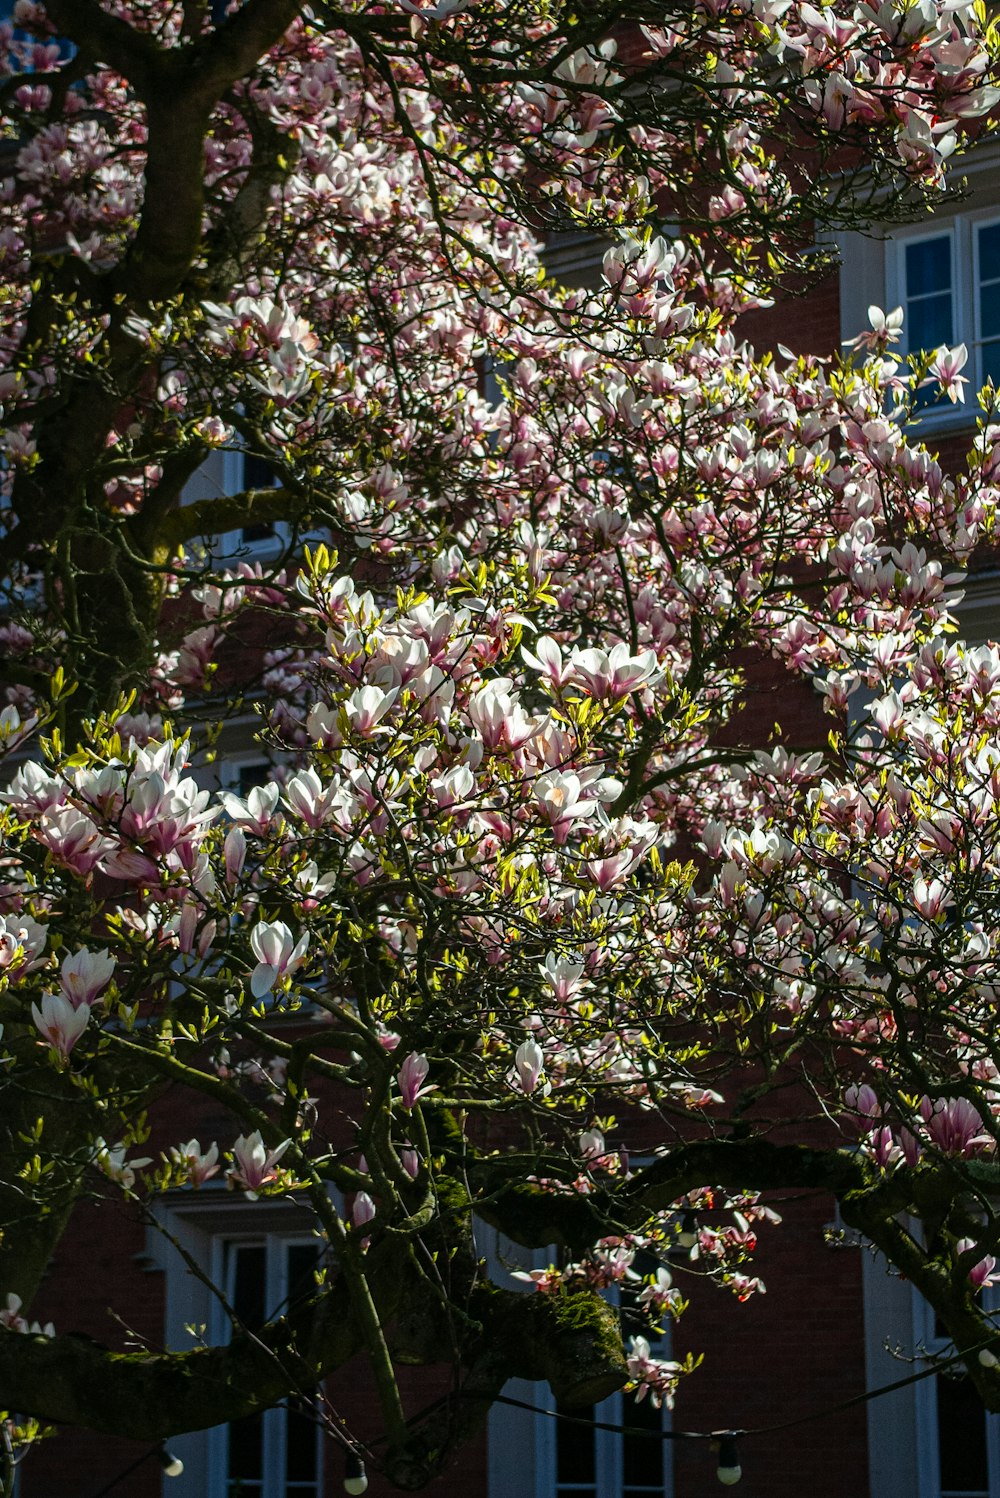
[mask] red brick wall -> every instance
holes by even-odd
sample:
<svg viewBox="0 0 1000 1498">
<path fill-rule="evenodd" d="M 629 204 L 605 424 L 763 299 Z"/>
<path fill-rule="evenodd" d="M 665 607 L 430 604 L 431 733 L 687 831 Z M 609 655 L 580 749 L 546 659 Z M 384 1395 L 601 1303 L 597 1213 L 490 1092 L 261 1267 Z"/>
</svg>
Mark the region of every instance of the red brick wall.
<svg viewBox="0 0 1000 1498">
<path fill-rule="evenodd" d="M 753 1270 L 764 1279 L 768 1293 L 740 1305 L 721 1290 L 697 1296 L 675 1330 L 675 1349 L 704 1353 L 704 1364 L 682 1384 L 673 1420 L 677 1429 L 714 1430 L 724 1427 L 762 1429 L 815 1412 L 822 1412 L 865 1389 L 861 1250 L 827 1247 L 822 1228 L 833 1216 L 833 1202 L 817 1195 L 779 1205 L 784 1221 L 779 1228 L 763 1228 Z M 838 1416 L 825 1416 L 787 1431 L 746 1437 L 739 1445 L 746 1498 L 846 1498 L 863 1498 L 868 1493 L 866 1417 L 864 1406 Z M 676 1498 L 700 1498 L 719 1489 L 714 1476 L 715 1458 L 701 1443 L 675 1442 Z"/>
</svg>

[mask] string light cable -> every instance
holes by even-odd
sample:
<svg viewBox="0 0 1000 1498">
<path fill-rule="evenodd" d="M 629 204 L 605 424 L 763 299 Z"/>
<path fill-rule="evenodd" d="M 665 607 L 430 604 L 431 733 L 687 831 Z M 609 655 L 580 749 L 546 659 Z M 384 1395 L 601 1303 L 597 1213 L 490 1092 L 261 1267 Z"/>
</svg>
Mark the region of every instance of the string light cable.
<svg viewBox="0 0 1000 1498">
<path fill-rule="evenodd" d="M 567 1423 L 629 1436 L 656 1440 L 703 1441 L 715 1445 L 718 1450 L 717 1476 L 723 1485 L 736 1485 L 742 1478 L 737 1442 L 778 1433 L 846 1411 L 935 1376 L 977 1353 L 985 1366 L 995 1366 L 999 1360 L 988 1348 L 997 1341 L 994 1335 L 984 1341 L 944 1359 L 937 1360 L 930 1366 L 893 1382 L 848 1398 L 833 1405 L 766 1426 L 751 1428 L 732 1427 L 709 1431 L 691 1431 L 668 1428 L 657 1431 L 642 1427 L 600 1420 L 559 1410 L 546 1408 L 503 1394 L 494 1396 L 494 1402 L 518 1408 Z M 449 1395 L 426 1407 L 416 1419 L 422 1420 L 455 1396 Z M 479 1397 L 459 1391 L 459 1398 Z"/>
<path fill-rule="evenodd" d="M 172 1478 L 182 1475 L 185 1466 L 180 1458 L 166 1448 L 165 1443 L 161 1443 L 148 1449 L 127 1467 L 121 1471 L 96 1493 L 91 1498 L 103 1498 L 129 1475 L 155 1456 L 159 1463 L 165 1476 Z"/>
<path fill-rule="evenodd" d="M 725 1486 L 737 1485 L 743 1478 L 738 1443 L 743 1440 L 779 1433 L 854 1408 L 932 1377 L 978 1353 L 985 1366 L 995 1366 L 998 1360 L 989 1345 L 997 1340 L 995 1336 L 898 1380 L 851 1397 L 833 1405 L 766 1426 L 752 1428 L 734 1427 L 704 1432 L 666 1428 L 658 1431 L 542 1407 L 508 1395 L 495 1395 L 492 1402 L 522 1409 L 534 1414 L 591 1429 L 646 1439 L 707 1442 L 717 1448 L 717 1479 Z M 314 1412 L 312 1417 L 344 1451 L 343 1490 L 352 1495 L 362 1495 L 369 1489 L 366 1465 L 357 1446 Z M 184 1470 L 182 1461 L 162 1443 L 147 1450 L 91 1497 L 104 1498 L 126 1477 L 155 1455 L 167 1477 L 179 1476 Z M 411 1423 L 416 1426 L 457 1397 L 470 1399 L 482 1397 L 456 1390 L 425 1407 Z"/>
</svg>

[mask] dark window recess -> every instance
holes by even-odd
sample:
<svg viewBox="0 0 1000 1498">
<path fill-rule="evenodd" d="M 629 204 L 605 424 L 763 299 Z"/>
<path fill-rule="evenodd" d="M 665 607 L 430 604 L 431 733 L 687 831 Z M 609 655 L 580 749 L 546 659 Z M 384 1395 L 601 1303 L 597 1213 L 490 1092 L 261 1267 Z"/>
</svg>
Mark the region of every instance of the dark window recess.
<svg viewBox="0 0 1000 1498">
<path fill-rule="evenodd" d="M 275 487 L 280 481 L 272 464 L 258 454 L 246 453 L 243 457 L 243 487 L 248 490 L 261 490 Z M 244 544 L 257 544 L 274 539 L 277 533 L 275 522 L 264 522 L 259 524 L 242 527 L 241 538 Z"/>
<path fill-rule="evenodd" d="M 230 1424 L 228 1428 L 228 1498 L 260 1498 L 263 1480 L 263 1414 L 256 1414 Z"/>
<path fill-rule="evenodd" d="M 932 352 L 942 345 L 951 345 L 954 341 L 954 313 L 951 258 L 951 236 L 946 234 L 908 244 L 905 250 L 906 301 L 906 326 L 909 345 L 912 351 Z M 916 404 L 919 409 L 934 405 L 939 397 L 931 385 L 919 393 Z"/>
<path fill-rule="evenodd" d="M 237 786 L 238 794 L 244 799 L 253 788 L 266 785 L 270 777 L 270 765 L 266 762 L 262 761 L 243 764 L 239 766 L 237 774 Z"/>
<path fill-rule="evenodd" d="M 990 1491 L 987 1446 L 985 1409 L 968 1378 L 939 1376 L 937 1380 L 937 1395 L 941 1498 L 962 1494 L 962 1498 L 987 1498 Z"/>
<path fill-rule="evenodd" d="M 658 1495 L 664 1493 L 664 1442 L 656 1437 L 662 1432 L 663 1424 L 662 1410 L 655 1407 L 648 1398 L 637 1404 L 629 1394 L 623 1397 L 623 1424 L 633 1429 L 652 1432 L 649 1436 L 627 1433 L 622 1435 L 623 1487 L 623 1498 L 644 1498 L 648 1495 Z"/>
<path fill-rule="evenodd" d="M 559 1410 L 575 1419 L 556 1420 L 556 1489 L 558 1498 L 596 1498 L 596 1432 L 593 1426 L 575 1423 L 578 1419 L 594 1419 L 594 1409 Z"/>
<path fill-rule="evenodd" d="M 231 1306 L 239 1324 L 251 1331 L 259 1329 L 266 1321 L 266 1247 L 262 1244 L 234 1244 L 229 1244 L 228 1251 L 231 1256 Z M 263 1416 L 262 1412 L 232 1423 L 228 1426 L 227 1478 L 228 1498 L 260 1498 L 263 1478 Z"/>
<path fill-rule="evenodd" d="M 298 1397 L 288 1401 L 285 1416 L 285 1474 L 286 1498 L 296 1494 L 315 1494 L 319 1474 L 318 1428 L 308 1398 Z M 283 1311 L 292 1309 L 313 1293 L 316 1287 L 314 1274 L 318 1261 L 318 1245 L 314 1243 L 288 1245 L 286 1263 L 287 1303 Z"/>
<path fill-rule="evenodd" d="M 226 1431 L 226 1498 L 316 1498 L 321 1483 L 319 1429 L 308 1389 L 279 1406 L 231 1423 Z M 226 1249 L 230 1303 L 238 1323 L 253 1331 L 303 1301 L 314 1291 L 319 1251 L 316 1242 L 282 1244 L 271 1238 L 267 1243 L 231 1242 Z"/>
</svg>

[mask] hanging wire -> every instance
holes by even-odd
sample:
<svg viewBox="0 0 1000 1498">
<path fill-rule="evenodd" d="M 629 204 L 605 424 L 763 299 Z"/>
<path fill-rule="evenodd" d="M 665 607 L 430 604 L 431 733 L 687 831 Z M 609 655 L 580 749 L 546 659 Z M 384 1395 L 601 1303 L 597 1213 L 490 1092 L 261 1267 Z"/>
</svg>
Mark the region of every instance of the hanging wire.
<svg viewBox="0 0 1000 1498">
<path fill-rule="evenodd" d="M 705 1440 L 718 1442 L 726 1436 L 742 1438 L 773 1434 L 834 1415 L 932 1377 L 994 1343 L 996 1338 L 992 1336 L 983 1342 L 945 1359 L 938 1360 L 931 1366 L 893 1382 L 848 1398 L 833 1405 L 769 1425 L 755 1428 L 728 1427 L 712 1431 L 689 1431 L 666 1428 L 659 1431 L 620 1423 L 596 1420 L 586 1416 L 546 1408 L 502 1394 L 494 1396 L 493 1402 L 505 1404 L 565 1422 L 625 1435 L 658 1440 Z M 422 1419 L 447 1400 L 441 1400 L 425 1409 L 418 1418 Z M 461 1393 L 462 1398 L 482 1397 Z"/>
</svg>

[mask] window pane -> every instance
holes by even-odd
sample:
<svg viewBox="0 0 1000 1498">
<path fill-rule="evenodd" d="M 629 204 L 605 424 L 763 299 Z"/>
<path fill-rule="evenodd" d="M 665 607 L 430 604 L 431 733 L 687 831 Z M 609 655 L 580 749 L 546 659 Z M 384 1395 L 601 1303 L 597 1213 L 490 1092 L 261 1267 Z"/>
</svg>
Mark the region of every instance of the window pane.
<svg viewBox="0 0 1000 1498">
<path fill-rule="evenodd" d="M 243 476 L 246 489 L 260 489 L 274 487 L 280 482 L 272 464 L 266 459 L 256 454 L 246 453 L 243 460 L 244 464 Z"/>
<path fill-rule="evenodd" d="M 245 798 L 253 788 L 266 785 L 270 777 L 270 767 L 266 761 L 241 764 L 238 768 L 237 777 L 237 790 L 239 795 Z"/>
<path fill-rule="evenodd" d="M 965 1378 L 937 1377 L 937 1390 L 940 1463 L 940 1479 L 943 1498 L 955 1493 L 988 1497 L 989 1489 L 985 1411 L 969 1380 Z"/>
<path fill-rule="evenodd" d="M 954 342 L 953 334 L 952 301 L 950 292 L 907 303 L 907 342 L 911 351 L 932 350 L 943 344 L 950 345 Z"/>
<path fill-rule="evenodd" d="M 228 1249 L 231 1256 L 231 1304 L 240 1322 L 252 1331 L 260 1328 L 266 1320 L 266 1250 L 264 1244 L 231 1244 Z"/>
<path fill-rule="evenodd" d="M 1000 341 L 995 341 L 984 345 L 981 351 L 981 363 L 982 379 L 984 383 L 991 378 L 995 386 L 1000 389 Z"/>
<path fill-rule="evenodd" d="M 228 1428 L 228 1459 L 227 1466 L 230 1494 L 235 1495 L 244 1491 L 240 1484 L 260 1484 L 263 1476 L 263 1414 L 260 1413 L 230 1424 Z M 251 1492 L 256 1490 L 251 1488 L 245 1490 Z"/>
<path fill-rule="evenodd" d="M 594 1484 L 596 1480 L 595 1447 L 595 1428 L 559 1418 L 556 1423 L 556 1462 L 557 1490 L 560 1497 L 571 1492 L 579 1494 L 579 1498 L 594 1498 L 593 1489 L 584 1494 L 579 1487 L 566 1485 Z M 593 1409 L 575 1409 L 565 1412 L 579 1419 L 593 1419 Z"/>
<path fill-rule="evenodd" d="M 290 1483 L 314 1484 L 317 1476 L 317 1425 L 304 1401 L 290 1401 L 285 1415 L 286 1425 L 286 1480 Z"/>
<path fill-rule="evenodd" d="M 663 1493 L 663 1441 L 650 1436 L 630 1435 L 621 1436 L 623 1453 L 624 1498 L 638 1498 L 638 1494 Z M 663 1411 L 654 1407 L 648 1398 L 637 1404 L 628 1396 L 623 1396 L 622 1424 L 660 1434 L 663 1426 Z"/>
<path fill-rule="evenodd" d="M 979 271 L 981 281 L 1000 275 L 1000 223 L 978 229 Z"/>
<path fill-rule="evenodd" d="M 319 1256 L 319 1244 L 311 1243 L 290 1245 L 287 1254 L 287 1305 L 291 1306 L 313 1294 L 316 1290 L 314 1275 Z"/>
<path fill-rule="evenodd" d="M 905 255 L 906 285 L 908 299 L 951 290 L 951 240 L 949 234 L 907 243 Z"/>
<path fill-rule="evenodd" d="M 1000 282 L 994 282 L 980 287 L 980 320 L 982 338 L 989 338 L 1000 334 Z"/>
<path fill-rule="evenodd" d="M 274 522 L 264 522 L 260 524 L 243 527 L 241 531 L 242 542 L 247 545 L 255 545 L 271 540 L 276 536 L 276 528 Z"/>
<path fill-rule="evenodd" d="M 310 1402 L 306 1398 L 289 1399 L 283 1415 L 285 1426 L 285 1462 L 286 1496 L 314 1494 L 319 1476 L 318 1428 Z M 314 1273 L 320 1257 L 319 1244 L 315 1241 L 288 1245 L 285 1250 L 286 1304 L 280 1309 L 284 1312 L 312 1294 L 315 1289 Z"/>
<path fill-rule="evenodd" d="M 271 488 L 279 483 L 278 477 L 273 467 L 267 460 L 256 454 L 246 453 L 243 458 L 243 487 L 248 490 L 257 490 Z M 248 545 L 257 544 L 273 539 L 277 533 L 275 524 L 271 521 L 242 528 L 241 534 L 243 542 Z"/>
</svg>

